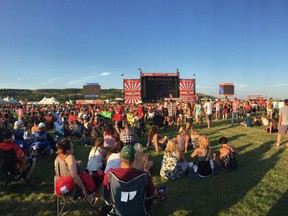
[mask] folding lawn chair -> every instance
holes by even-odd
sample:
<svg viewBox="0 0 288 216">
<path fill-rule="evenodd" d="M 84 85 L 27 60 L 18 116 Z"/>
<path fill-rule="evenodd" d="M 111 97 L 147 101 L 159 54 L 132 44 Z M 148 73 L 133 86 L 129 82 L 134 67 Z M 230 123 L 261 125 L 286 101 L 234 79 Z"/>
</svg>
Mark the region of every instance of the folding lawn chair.
<svg viewBox="0 0 288 216">
<path fill-rule="evenodd" d="M 66 194 L 60 195 L 56 195 L 57 211 L 57 216 L 63 216 L 68 214 L 73 215 L 73 211 L 77 211 L 81 213 L 81 215 L 85 215 L 86 213 L 96 211 L 93 207 L 93 200 L 88 198 L 89 199 L 83 199 L 81 195 L 81 189 L 77 186 L 75 186 L 73 190 L 74 191 L 69 192 Z M 93 194 L 87 196 L 92 197 L 93 197 Z M 87 207 L 92 207 L 88 209 L 87 208 Z"/>
<path fill-rule="evenodd" d="M 4 150 L 0 149 L 0 178 L 1 186 L 3 186 L 5 187 L 11 184 L 11 183 L 15 181 L 19 181 L 21 178 L 21 177 L 20 173 L 17 172 L 15 164 L 16 159 L 16 155 L 14 151 L 14 149 Z"/>
<path fill-rule="evenodd" d="M 122 216 L 120 215 L 131 216 L 146 216 L 150 214 L 146 210 L 145 205 L 146 191 L 146 187 L 148 183 L 147 175 L 148 174 L 144 173 L 136 177 L 131 180 L 126 182 L 121 180 L 115 176 L 112 172 L 109 172 L 109 187 L 110 189 L 109 194 L 112 208 L 108 215 L 115 215 Z"/>
</svg>

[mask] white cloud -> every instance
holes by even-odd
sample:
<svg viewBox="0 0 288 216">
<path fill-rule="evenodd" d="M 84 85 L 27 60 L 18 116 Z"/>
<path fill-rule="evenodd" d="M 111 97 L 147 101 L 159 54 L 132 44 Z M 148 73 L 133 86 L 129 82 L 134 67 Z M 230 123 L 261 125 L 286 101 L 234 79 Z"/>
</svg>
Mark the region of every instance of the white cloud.
<svg viewBox="0 0 288 216">
<path fill-rule="evenodd" d="M 60 77 L 55 77 L 53 78 L 52 78 L 46 81 L 41 83 L 41 85 L 45 85 L 53 83 L 60 79 Z"/>
<path fill-rule="evenodd" d="M 199 85 L 195 86 L 200 89 L 217 89 L 214 87 L 208 86 L 204 86 Z"/>
<path fill-rule="evenodd" d="M 247 88 L 248 86 L 248 84 L 236 84 L 235 86 L 238 88 Z"/>
<path fill-rule="evenodd" d="M 76 80 L 69 81 L 69 82 L 65 84 L 70 86 L 73 85 L 83 85 L 85 83 L 90 82 L 94 82 L 93 80 L 96 78 L 107 76 L 111 74 L 110 72 L 103 72 L 97 75 L 91 76 L 87 76 L 81 77 Z"/>
<path fill-rule="evenodd" d="M 96 68 L 100 67 L 100 65 L 91 65 L 90 68 Z"/>
<path fill-rule="evenodd" d="M 288 84 L 275 84 L 276 87 L 288 86 Z"/>
</svg>

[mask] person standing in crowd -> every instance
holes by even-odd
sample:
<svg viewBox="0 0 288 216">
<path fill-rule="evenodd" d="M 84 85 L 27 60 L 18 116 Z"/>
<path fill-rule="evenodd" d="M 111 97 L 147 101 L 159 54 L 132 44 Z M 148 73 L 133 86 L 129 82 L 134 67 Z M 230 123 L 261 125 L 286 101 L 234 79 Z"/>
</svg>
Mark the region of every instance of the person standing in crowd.
<svg viewBox="0 0 288 216">
<path fill-rule="evenodd" d="M 164 130 L 166 130 L 168 128 L 169 120 L 168 107 L 168 103 L 166 102 L 165 101 L 162 107 L 162 114 L 164 118 L 164 123 L 163 121 L 164 126 Z"/>
<path fill-rule="evenodd" d="M 247 101 L 245 108 L 246 112 L 246 116 L 249 117 L 251 116 L 252 108 L 252 107 L 249 101 Z"/>
<path fill-rule="evenodd" d="M 193 111 L 192 108 L 191 103 L 188 101 L 186 105 L 186 131 L 189 131 L 191 129 L 193 121 L 193 117 L 192 112 Z"/>
<path fill-rule="evenodd" d="M 16 111 L 18 117 L 18 121 L 22 122 L 24 119 L 24 112 L 25 112 L 22 105 L 20 105 L 20 106 Z"/>
<path fill-rule="evenodd" d="M 198 125 L 200 124 L 201 128 L 203 123 L 202 114 L 202 106 L 200 102 L 198 101 L 200 100 L 196 100 L 193 112 L 195 116 L 196 124 Z"/>
<path fill-rule="evenodd" d="M 204 111 L 206 115 L 207 124 L 208 128 L 211 128 L 212 124 L 213 107 L 213 106 L 209 99 L 206 99 L 206 101 L 204 105 L 203 104 Z"/>
<path fill-rule="evenodd" d="M 267 116 L 268 118 L 272 119 L 273 113 L 274 113 L 273 98 L 269 98 L 269 99 L 266 104 Z"/>
<path fill-rule="evenodd" d="M 170 101 L 167 108 L 168 108 L 168 120 L 169 118 L 168 123 L 169 127 L 173 128 L 174 122 L 174 105 L 173 100 L 170 100 Z"/>
<path fill-rule="evenodd" d="M 183 124 L 183 111 L 182 102 L 177 102 L 176 105 L 176 114 L 175 112 L 176 116 L 177 127 L 180 126 L 184 125 Z"/>
<path fill-rule="evenodd" d="M 234 121 L 236 118 L 239 125 L 240 123 L 239 117 L 240 101 L 236 98 L 234 98 L 234 100 L 232 104 L 232 116 L 231 123 L 233 127 L 234 123 Z"/>
<path fill-rule="evenodd" d="M 284 102 L 284 106 L 281 108 L 280 108 L 278 116 L 278 128 L 277 141 L 275 145 L 277 148 L 278 146 L 279 148 L 282 136 L 283 135 L 287 135 L 288 133 L 288 99 L 285 99 Z M 286 143 L 286 147 L 288 147 L 288 143 Z"/>
<path fill-rule="evenodd" d="M 228 112 L 229 108 L 227 102 L 224 102 L 222 114 L 223 120 L 225 120 L 229 117 L 228 116 L 229 110 Z"/>
<path fill-rule="evenodd" d="M 217 120 L 221 119 L 221 112 L 220 105 L 220 101 L 216 99 L 216 102 L 214 106 L 215 110 L 215 119 Z"/>
<path fill-rule="evenodd" d="M 138 106 L 137 113 L 139 125 L 140 127 L 138 131 L 138 137 L 141 137 L 141 134 L 144 133 L 145 133 L 145 120 L 144 122 L 145 113 L 143 105 L 143 103 L 140 99 L 137 103 Z"/>
</svg>

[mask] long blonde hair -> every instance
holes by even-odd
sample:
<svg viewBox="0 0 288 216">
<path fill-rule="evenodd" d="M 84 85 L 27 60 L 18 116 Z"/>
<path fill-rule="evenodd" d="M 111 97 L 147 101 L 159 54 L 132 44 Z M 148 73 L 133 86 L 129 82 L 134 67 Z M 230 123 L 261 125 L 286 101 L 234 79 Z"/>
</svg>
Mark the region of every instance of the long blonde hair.
<svg viewBox="0 0 288 216">
<path fill-rule="evenodd" d="M 171 154 L 176 151 L 177 151 L 177 149 L 178 141 L 175 139 L 170 139 L 169 141 L 168 139 L 167 145 L 165 151 L 166 153 Z"/>
<path fill-rule="evenodd" d="M 134 155 L 138 155 L 142 153 L 143 153 L 144 150 L 142 145 L 140 143 L 136 143 L 134 146 L 135 151 L 136 149 L 136 154 Z"/>
<path fill-rule="evenodd" d="M 207 136 L 203 135 L 201 135 L 198 139 L 199 147 L 202 148 L 200 147 L 204 148 L 202 147 L 206 148 L 210 146 L 209 144 L 209 140 Z"/>
</svg>

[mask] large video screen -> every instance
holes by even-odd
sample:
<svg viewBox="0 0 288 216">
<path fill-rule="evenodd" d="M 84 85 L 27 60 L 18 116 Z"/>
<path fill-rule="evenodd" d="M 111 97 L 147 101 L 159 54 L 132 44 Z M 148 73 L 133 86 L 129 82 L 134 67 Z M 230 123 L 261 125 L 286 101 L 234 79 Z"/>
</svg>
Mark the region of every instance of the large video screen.
<svg viewBox="0 0 288 216">
<path fill-rule="evenodd" d="M 220 84 L 219 87 L 219 94 L 222 95 L 234 95 L 234 85 L 232 84 Z"/>
<path fill-rule="evenodd" d="M 144 76 L 146 77 L 141 77 L 141 94 L 143 102 L 156 102 L 168 97 L 169 97 L 170 93 L 174 98 L 178 98 L 179 96 L 179 77 L 173 76 Z"/>
</svg>

